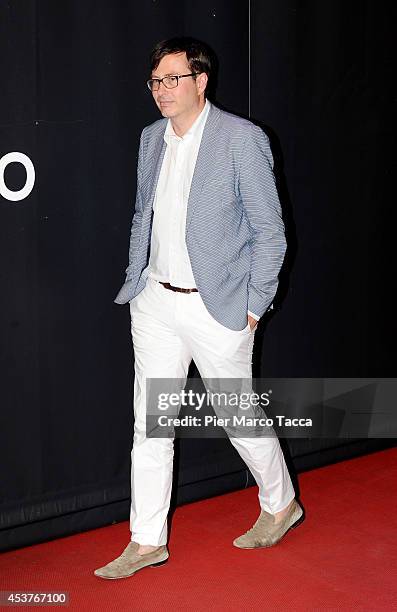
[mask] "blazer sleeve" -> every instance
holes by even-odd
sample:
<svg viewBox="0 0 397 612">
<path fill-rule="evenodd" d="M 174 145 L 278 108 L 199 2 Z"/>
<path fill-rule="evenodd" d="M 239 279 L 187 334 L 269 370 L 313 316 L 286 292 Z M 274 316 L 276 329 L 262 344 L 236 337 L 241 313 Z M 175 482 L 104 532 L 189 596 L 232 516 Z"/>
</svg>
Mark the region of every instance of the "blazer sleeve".
<svg viewBox="0 0 397 612">
<path fill-rule="evenodd" d="M 250 277 L 248 285 L 248 310 L 260 316 L 273 307 L 272 302 L 278 286 L 278 275 L 284 259 L 286 248 L 285 229 L 273 171 L 274 163 L 268 137 L 259 126 L 251 124 L 244 142 L 241 158 L 239 177 L 239 190 L 245 214 L 249 223 L 251 234 L 250 244 L 251 248 Z"/>
<path fill-rule="evenodd" d="M 135 209 L 132 221 L 129 248 L 129 264 L 126 270 L 126 281 L 130 280 L 133 274 L 133 269 L 136 258 L 136 251 L 139 246 L 141 229 L 143 200 L 142 193 L 142 172 L 144 165 L 144 133 L 146 128 L 144 128 L 141 133 L 137 166 L 137 181 L 136 192 Z"/>
</svg>

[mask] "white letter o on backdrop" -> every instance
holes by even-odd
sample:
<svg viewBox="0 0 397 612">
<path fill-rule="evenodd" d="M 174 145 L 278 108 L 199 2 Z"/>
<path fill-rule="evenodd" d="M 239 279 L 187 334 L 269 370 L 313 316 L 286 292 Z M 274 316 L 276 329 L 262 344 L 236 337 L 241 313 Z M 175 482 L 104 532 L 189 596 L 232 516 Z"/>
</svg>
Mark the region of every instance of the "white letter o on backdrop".
<svg viewBox="0 0 397 612">
<path fill-rule="evenodd" d="M 30 194 L 33 188 L 35 181 L 35 170 L 32 162 L 28 156 L 19 152 L 12 152 L 3 156 L 0 160 L 0 195 L 6 199 L 12 201 L 17 201 L 22 200 Z M 17 162 L 22 164 L 25 168 L 27 177 L 24 187 L 17 191 L 13 191 L 7 188 L 4 179 L 4 172 L 7 165 L 13 162 Z"/>
</svg>

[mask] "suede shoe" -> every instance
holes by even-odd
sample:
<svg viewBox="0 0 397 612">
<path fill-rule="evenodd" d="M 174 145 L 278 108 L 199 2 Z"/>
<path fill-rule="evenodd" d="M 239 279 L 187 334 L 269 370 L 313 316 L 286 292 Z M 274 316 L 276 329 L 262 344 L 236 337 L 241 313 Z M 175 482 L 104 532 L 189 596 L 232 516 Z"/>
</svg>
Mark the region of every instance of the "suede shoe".
<svg viewBox="0 0 397 612">
<path fill-rule="evenodd" d="M 275 524 L 275 519 L 274 515 L 262 510 L 257 520 L 251 529 L 233 541 L 233 545 L 239 548 L 247 549 L 273 546 L 283 538 L 289 530 L 298 526 L 304 519 L 304 511 L 295 499 L 294 499 L 286 515 L 279 523 Z"/>
<path fill-rule="evenodd" d="M 148 566 L 154 567 L 162 564 L 166 562 L 169 556 L 167 548 L 165 545 L 160 546 L 154 551 L 141 555 L 137 553 L 140 544 L 131 541 L 120 556 L 106 565 L 95 570 L 94 574 L 98 577 L 106 579 L 115 579 L 126 578 L 133 575 L 135 572 Z"/>
</svg>

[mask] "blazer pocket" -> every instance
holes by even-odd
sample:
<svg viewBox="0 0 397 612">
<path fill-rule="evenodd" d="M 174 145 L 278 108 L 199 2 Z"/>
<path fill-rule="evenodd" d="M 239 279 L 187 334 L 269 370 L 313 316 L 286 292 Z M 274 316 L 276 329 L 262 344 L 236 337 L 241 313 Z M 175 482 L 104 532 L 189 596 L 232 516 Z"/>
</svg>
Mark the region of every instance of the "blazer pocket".
<svg viewBox="0 0 397 612">
<path fill-rule="evenodd" d="M 202 189 L 202 192 L 217 195 L 215 196 L 220 197 L 223 193 L 229 186 L 228 180 L 221 177 L 217 176 L 212 178 L 207 178 L 204 182 Z"/>
<path fill-rule="evenodd" d="M 250 269 L 250 259 L 247 257 L 240 257 L 240 258 L 228 264 L 227 268 L 229 272 L 232 276 L 242 276 L 245 274 L 249 273 Z"/>
</svg>

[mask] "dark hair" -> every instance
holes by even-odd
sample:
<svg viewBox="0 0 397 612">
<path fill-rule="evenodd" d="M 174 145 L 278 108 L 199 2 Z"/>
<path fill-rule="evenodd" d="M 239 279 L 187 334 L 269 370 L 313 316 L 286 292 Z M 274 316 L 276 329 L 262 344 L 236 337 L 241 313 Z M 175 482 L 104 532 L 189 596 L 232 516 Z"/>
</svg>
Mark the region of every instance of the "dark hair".
<svg viewBox="0 0 397 612">
<path fill-rule="evenodd" d="M 163 57 L 170 54 L 175 54 L 185 52 L 191 72 L 203 72 L 207 74 L 208 78 L 208 82 L 204 94 L 207 98 L 215 88 L 216 83 L 217 61 L 215 54 L 211 48 L 205 43 L 197 39 L 190 37 L 175 37 L 173 38 L 161 41 L 154 47 L 150 55 L 150 69 L 152 72 L 156 69 Z"/>
</svg>

